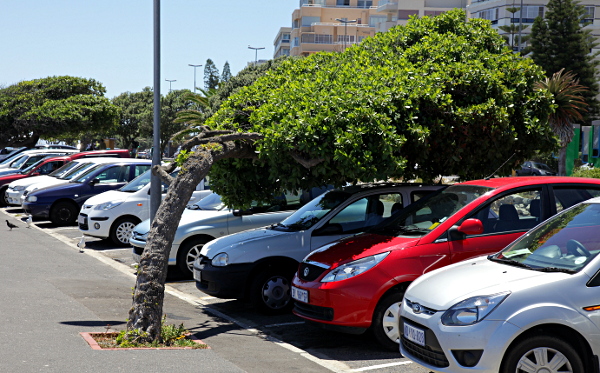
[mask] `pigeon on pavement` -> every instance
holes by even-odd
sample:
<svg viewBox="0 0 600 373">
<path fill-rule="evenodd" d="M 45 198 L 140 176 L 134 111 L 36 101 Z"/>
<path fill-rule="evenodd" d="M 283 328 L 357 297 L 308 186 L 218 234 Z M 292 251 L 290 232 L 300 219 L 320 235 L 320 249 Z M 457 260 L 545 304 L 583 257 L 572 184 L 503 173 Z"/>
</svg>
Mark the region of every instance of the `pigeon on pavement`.
<svg viewBox="0 0 600 373">
<path fill-rule="evenodd" d="M 31 228 L 32 219 L 32 215 L 29 215 L 27 219 L 26 218 L 27 228 Z"/>
<path fill-rule="evenodd" d="M 18 226 L 9 222 L 10 221 L 6 220 L 7 225 L 11 231 L 12 229 L 13 228 L 18 228 Z"/>
</svg>

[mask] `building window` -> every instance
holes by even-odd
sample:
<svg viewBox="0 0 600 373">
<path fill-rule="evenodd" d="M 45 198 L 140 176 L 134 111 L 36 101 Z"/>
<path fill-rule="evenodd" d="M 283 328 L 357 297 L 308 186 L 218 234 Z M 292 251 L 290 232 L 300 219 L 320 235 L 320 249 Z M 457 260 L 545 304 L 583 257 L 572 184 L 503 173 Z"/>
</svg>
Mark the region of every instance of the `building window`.
<svg viewBox="0 0 600 373">
<path fill-rule="evenodd" d="M 303 16 L 302 19 L 302 27 L 308 27 L 312 26 L 313 23 L 317 23 L 320 22 L 320 17 L 308 16 Z"/>
<path fill-rule="evenodd" d="M 337 38 L 337 42 L 340 43 L 344 43 L 344 39 L 345 39 L 345 43 L 350 44 L 350 43 L 354 43 L 355 39 L 355 35 L 338 35 Z"/>
<path fill-rule="evenodd" d="M 425 10 L 424 12 L 424 16 L 433 17 L 440 15 L 445 12 L 443 11 L 431 11 Z"/>
<path fill-rule="evenodd" d="M 333 37 L 332 35 L 322 34 L 303 34 L 301 38 L 303 44 L 304 43 L 325 44 L 333 44 Z"/>
<path fill-rule="evenodd" d="M 418 16 L 418 10 L 398 10 L 398 16 L 397 16 L 399 20 L 408 20 L 412 15 Z"/>
<path fill-rule="evenodd" d="M 298 37 L 294 37 L 293 43 L 292 47 L 298 47 L 300 45 L 299 40 L 299 38 Z"/>
<path fill-rule="evenodd" d="M 599 157 L 600 145 L 600 125 L 593 125 L 593 132 L 592 153 L 592 157 L 596 158 Z"/>
<path fill-rule="evenodd" d="M 499 12 L 499 8 L 491 8 L 493 9 L 488 9 L 481 11 L 477 14 L 478 18 L 489 20 L 493 23 L 497 23 L 498 19 Z"/>
<path fill-rule="evenodd" d="M 587 23 L 593 23 L 595 15 L 595 6 L 586 6 L 584 7 L 585 11 L 585 14 L 584 14 L 582 22 Z"/>
<path fill-rule="evenodd" d="M 358 0 L 357 8 L 369 8 L 373 5 L 373 1 L 371 0 Z"/>
<path fill-rule="evenodd" d="M 377 27 L 378 24 L 388 21 L 386 16 L 370 16 L 369 19 L 369 26 L 372 27 Z"/>
<path fill-rule="evenodd" d="M 591 126 L 581 126 L 581 151 L 582 157 L 581 159 L 583 163 L 588 163 L 589 161 L 589 149 Z"/>
<path fill-rule="evenodd" d="M 523 17 L 522 22 L 525 23 L 533 23 L 535 18 L 544 16 L 544 6 L 524 6 L 522 16 Z M 519 23 L 521 20 L 521 13 L 522 12 L 518 11 L 514 13 L 514 18 L 512 19 L 512 23 Z"/>
<path fill-rule="evenodd" d="M 350 0 L 336 0 L 336 5 L 338 6 L 342 6 L 346 7 L 350 6 Z"/>
</svg>

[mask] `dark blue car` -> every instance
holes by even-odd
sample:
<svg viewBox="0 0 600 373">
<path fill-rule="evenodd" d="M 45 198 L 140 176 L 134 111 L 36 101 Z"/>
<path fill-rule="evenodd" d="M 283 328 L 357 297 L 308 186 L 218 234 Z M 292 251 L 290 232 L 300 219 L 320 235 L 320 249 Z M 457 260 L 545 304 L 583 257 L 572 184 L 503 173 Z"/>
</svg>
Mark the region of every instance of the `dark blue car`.
<svg viewBox="0 0 600 373">
<path fill-rule="evenodd" d="M 151 167 L 151 161 L 138 159 L 115 159 L 115 162 L 98 164 L 70 181 L 66 183 L 36 190 L 29 194 L 22 205 L 25 212 L 36 218 L 48 219 L 57 225 L 65 225 L 74 224 L 83 203 L 92 196 L 111 190 L 118 189 L 146 171 Z"/>
</svg>

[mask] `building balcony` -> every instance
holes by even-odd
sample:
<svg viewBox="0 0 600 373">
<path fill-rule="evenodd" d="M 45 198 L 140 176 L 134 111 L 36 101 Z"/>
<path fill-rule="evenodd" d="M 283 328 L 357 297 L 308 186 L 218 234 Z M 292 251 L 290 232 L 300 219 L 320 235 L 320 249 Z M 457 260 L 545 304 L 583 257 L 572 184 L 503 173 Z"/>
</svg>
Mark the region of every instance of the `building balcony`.
<svg viewBox="0 0 600 373">
<path fill-rule="evenodd" d="M 380 0 L 377 7 L 377 12 L 380 13 L 396 13 L 398 10 L 398 0 Z"/>
</svg>

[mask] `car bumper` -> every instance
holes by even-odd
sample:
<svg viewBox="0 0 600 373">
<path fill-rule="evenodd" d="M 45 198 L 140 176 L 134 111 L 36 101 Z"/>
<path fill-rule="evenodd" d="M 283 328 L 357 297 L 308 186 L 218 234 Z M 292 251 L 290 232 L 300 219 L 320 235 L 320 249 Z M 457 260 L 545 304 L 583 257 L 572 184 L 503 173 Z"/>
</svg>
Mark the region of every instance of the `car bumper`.
<svg viewBox="0 0 600 373">
<path fill-rule="evenodd" d="M 80 213 L 78 217 L 78 226 L 80 231 L 85 235 L 102 238 L 108 238 L 110 235 L 110 228 L 114 220 L 109 217 L 103 216 L 96 216 L 83 213 Z"/>
<path fill-rule="evenodd" d="M 201 256 L 194 264 L 194 277 L 197 289 L 205 293 L 218 298 L 231 299 L 243 299 L 245 295 L 248 283 L 249 276 L 255 264 L 251 263 L 237 264 L 222 267 L 217 267 L 213 266 L 208 258 Z"/>
<path fill-rule="evenodd" d="M 22 205 L 24 211 L 34 217 L 39 218 L 45 218 L 45 219 L 49 218 L 50 206 L 51 205 L 45 204 L 38 204 L 34 203 L 24 202 Z"/>
<path fill-rule="evenodd" d="M 520 333 L 520 328 L 510 323 L 499 320 L 484 320 L 476 324 L 468 326 L 445 326 L 440 323 L 443 312 L 437 312 L 433 315 L 421 314 L 414 314 L 403 306 L 401 313 L 400 329 L 401 335 L 400 352 L 406 357 L 431 370 L 438 372 L 450 372 L 454 373 L 469 372 L 496 372 L 500 370 L 500 366 L 505 352 L 514 337 Z M 424 331 L 425 339 L 425 345 L 423 346 L 408 339 L 405 335 L 405 324 Z"/>
<path fill-rule="evenodd" d="M 138 240 L 140 239 L 130 238 L 130 243 L 132 246 L 132 257 L 136 263 L 140 263 L 141 259 L 146 243 L 146 241 Z M 173 244 L 169 256 L 168 261 L 168 265 L 176 265 L 176 255 L 179 245 L 177 244 Z"/>
<path fill-rule="evenodd" d="M 5 192 L 6 200 L 9 205 L 16 206 L 21 206 L 22 202 L 21 197 L 22 195 L 23 194 L 17 191 L 13 191 L 9 189 Z"/>
</svg>

